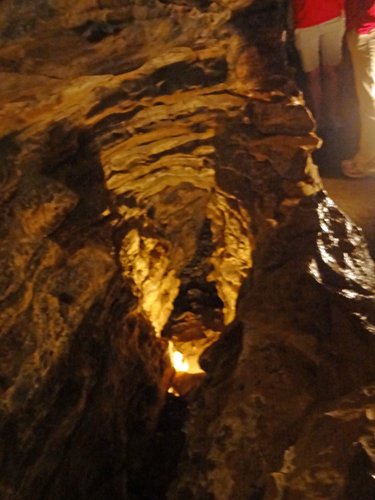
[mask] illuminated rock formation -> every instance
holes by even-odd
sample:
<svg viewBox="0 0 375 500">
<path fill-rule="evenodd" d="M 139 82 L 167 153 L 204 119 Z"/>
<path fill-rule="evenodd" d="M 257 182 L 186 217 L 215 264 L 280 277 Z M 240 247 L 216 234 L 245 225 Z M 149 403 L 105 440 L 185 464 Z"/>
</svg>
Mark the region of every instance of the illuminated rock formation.
<svg viewBox="0 0 375 500">
<path fill-rule="evenodd" d="M 275 1 L 4 0 L 0 3 L 0 497 L 5 500 L 265 500 L 313 498 L 315 493 L 327 500 L 355 499 L 351 493 L 360 484 L 361 500 L 373 498 L 374 269 L 361 234 L 321 191 L 322 187 L 311 153 L 320 144 L 302 97 L 286 66 Z M 347 437 L 345 414 L 350 422 L 350 437 L 342 438 L 342 452 L 348 456 L 341 464 L 328 441 L 333 428 Z M 186 440 L 180 429 L 186 418 Z"/>
</svg>

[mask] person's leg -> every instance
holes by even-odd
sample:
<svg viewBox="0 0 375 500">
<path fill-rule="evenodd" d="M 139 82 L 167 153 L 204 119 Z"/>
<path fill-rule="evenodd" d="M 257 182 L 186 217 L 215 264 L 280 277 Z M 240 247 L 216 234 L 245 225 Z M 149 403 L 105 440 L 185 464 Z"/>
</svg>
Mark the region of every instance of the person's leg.
<svg viewBox="0 0 375 500">
<path fill-rule="evenodd" d="M 322 61 L 324 69 L 325 91 L 325 103 L 328 117 L 334 124 L 338 122 L 339 116 L 339 97 L 338 74 L 338 67 L 342 58 L 342 42 L 345 29 L 345 21 L 340 17 L 321 25 L 321 45 Z"/>
<path fill-rule="evenodd" d="M 375 82 L 374 78 L 375 72 L 375 31 L 365 35 L 360 35 L 355 31 L 348 32 L 348 45 L 352 58 L 357 95 L 359 104 L 361 132 L 359 150 L 354 159 L 358 170 L 364 174 L 375 173 Z"/>
<path fill-rule="evenodd" d="M 304 71 L 307 77 L 308 95 L 308 104 L 317 122 L 320 118 L 322 94 L 320 78 L 319 37 L 319 26 L 314 26 L 314 27 L 298 29 L 295 30 L 295 45 L 300 56 L 303 71 Z"/>
</svg>

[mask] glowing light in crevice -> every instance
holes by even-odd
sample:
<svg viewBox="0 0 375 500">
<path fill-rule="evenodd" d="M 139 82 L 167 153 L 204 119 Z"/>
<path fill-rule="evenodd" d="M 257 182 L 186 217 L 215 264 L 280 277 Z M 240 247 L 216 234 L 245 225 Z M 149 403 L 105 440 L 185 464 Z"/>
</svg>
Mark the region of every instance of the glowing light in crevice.
<svg viewBox="0 0 375 500">
<path fill-rule="evenodd" d="M 172 342 L 170 342 L 169 345 L 169 353 L 172 364 L 176 372 L 188 372 L 189 370 L 189 364 L 184 358 L 183 354 L 175 349 Z"/>
<path fill-rule="evenodd" d="M 185 359 L 182 353 L 175 349 L 174 345 L 170 340 L 168 348 L 168 352 L 170 357 L 171 363 L 177 373 L 185 373 L 189 371 L 189 363 Z M 168 392 L 178 397 L 181 395 L 174 386 L 172 381 L 171 387 L 169 387 Z"/>
</svg>

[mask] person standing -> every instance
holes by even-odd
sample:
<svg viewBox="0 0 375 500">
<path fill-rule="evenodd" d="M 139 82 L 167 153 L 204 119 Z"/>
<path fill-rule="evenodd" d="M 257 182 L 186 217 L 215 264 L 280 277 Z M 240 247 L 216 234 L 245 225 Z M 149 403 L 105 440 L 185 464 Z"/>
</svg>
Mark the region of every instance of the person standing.
<svg viewBox="0 0 375 500">
<path fill-rule="evenodd" d="M 323 68 L 326 85 L 326 97 L 325 106 L 330 123 L 334 126 L 338 123 L 338 74 L 337 69 L 342 57 L 342 42 L 345 31 L 344 0 L 292 0 L 293 15 L 295 28 L 294 32 L 295 44 L 300 56 L 303 70 L 307 76 L 307 82 L 310 100 L 310 107 L 319 126 L 322 122 L 322 113 L 323 97 L 321 67 Z"/>
<path fill-rule="evenodd" d="M 342 162 L 342 171 L 347 177 L 358 178 L 364 177 L 375 173 L 375 0 L 346 0 L 347 28 L 347 41 L 352 60 L 357 95 L 359 103 L 360 121 L 361 130 L 359 148 L 354 158 Z"/>
</svg>

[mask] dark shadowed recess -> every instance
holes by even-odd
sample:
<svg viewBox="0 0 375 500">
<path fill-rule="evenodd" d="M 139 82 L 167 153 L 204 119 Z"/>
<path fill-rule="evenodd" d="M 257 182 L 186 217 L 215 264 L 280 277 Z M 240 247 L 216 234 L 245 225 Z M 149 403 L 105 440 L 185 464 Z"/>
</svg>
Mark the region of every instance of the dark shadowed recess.
<svg viewBox="0 0 375 500">
<path fill-rule="evenodd" d="M 263 69 L 264 73 L 262 81 L 262 87 L 263 91 L 279 90 L 287 94 L 296 94 L 296 89 L 290 89 L 291 80 L 293 80 L 293 73 L 292 69 L 288 63 L 288 46 L 282 40 L 285 27 L 285 12 L 279 0 L 270 0 L 265 2 L 259 1 L 255 1 L 248 7 L 234 12 L 231 19 L 231 24 L 239 34 L 243 42 L 243 46 L 244 50 L 251 48 L 256 50 L 262 62 Z"/>
<path fill-rule="evenodd" d="M 158 427 L 150 440 L 145 454 L 139 462 L 135 464 L 129 476 L 128 483 L 129 500 L 163 500 L 171 483 L 177 475 L 177 469 L 179 460 L 185 441 L 185 433 L 181 430 L 184 424 L 188 413 L 187 403 L 181 398 L 168 393 L 166 404 L 160 416 Z"/>
<path fill-rule="evenodd" d="M 92 43 L 97 43 L 101 41 L 110 35 L 114 35 L 118 33 L 122 30 L 122 25 L 119 23 L 112 23 L 104 21 L 96 21 L 88 20 L 83 24 L 72 30 L 79 35 L 83 36 L 86 40 Z"/>
<path fill-rule="evenodd" d="M 188 8 L 197 8 L 202 11 L 206 11 L 213 2 L 215 0 L 159 0 L 162 2 L 160 3 L 175 5 L 182 6 Z"/>
<path fill-rule="evenodd" d="M 202 320 L 207 328 L 213 328 L 213 324 L 218 323 L 223 328 L 223 317 L 222 315 L 223 303 L 218 295 L 215 283 L 206 281 L 208 276 L 212 270 L 213 266 L 209 260 L 215 248 L 212 238 L 211 224 L 209 219 L 206 219 L 203 224 L 198 239 L 198 247 L 193 257 L 186 267 L 180 273 L 179 278 L 181 281 L 180 291 L 174 302 L 174 307 L 168 323 L 165 328 L 164 335 L 168 337 L 170 333 L 169 331 L 174 322 L 178 322 L 179 316 L 188 311 L 197 315 L 202 316 Z"/>
<path fill-rule="evenodd" d="M 0 139 L 0 206 L 6 202 L 12 194 L 14 186 L 17 180 L 16 170 L 14 166 L 14 160 L 20 152 L 21 149 L 17 142 L 17 134 L 11 133 Z"/>
<path fill-rule="evenodd" d="M 7 24 L 2 28 L 1 39 L 6 40 L 13 40 L 21 36 L 27 35 L 34 31 L 43 21 L 56 17 L 57 11 L 50 5 L 48 0 L 13 0 L 12 5 L 12 12 L 8 19 Z"/>
<path fill-rule="evenodd" d="M 82 131 L 75 129 L 68 132 L 64 131 L 61 124 L 51 128 L 49 135 L 51 142 L 50 148 L 53 149 L 55 143 L 61 144 L 59 137 L 64 136 L 67 140 L 63 141 L 72 154 L 61 152 L 62 161 L 57 162 L 49 161 L 47 150 L 44 168 L 41 173 L 58 181 L 65 185 L 80 197 L 76 207 L 67 217 L 51 237 L 55 241 L 63 248 L 72 252 L 84 246 L 88 239 L 105 247 L 112 245 L 112 229 L 109 223 L 112 217 L 103 218 L 101 215 L 109 204 L 109 196 L 104 181 L 103 169 L 99 155 L 92 143 L 92 138 Z"/>
</svg>

